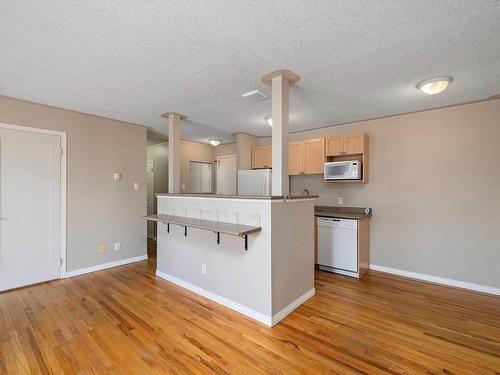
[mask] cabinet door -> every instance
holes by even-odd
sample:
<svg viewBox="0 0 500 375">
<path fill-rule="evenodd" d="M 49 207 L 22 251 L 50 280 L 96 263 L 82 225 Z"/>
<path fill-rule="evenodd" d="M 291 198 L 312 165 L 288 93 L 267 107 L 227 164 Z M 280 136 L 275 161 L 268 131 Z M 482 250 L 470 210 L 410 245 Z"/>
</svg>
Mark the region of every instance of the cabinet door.
<svg viewBox="0 0 500 375">
<path fill-rule="evenodd" d="M 335 156 L 342 155 L 344 150 L 344 137 L 342 136 L 339 136 L 335 137 L 330 137 L 326 139 L 326 155 L 329 156 Z"/>
<path fill-rule="evenodd" d="M 361 133 L 357 134 L 353 134 L 344 136 L 344 148 L 345 154 L 359 154 L 363 153 L 363 135 L 364 134 Z"/>
<path fill-rule="evenodd" d="M 272 146 L 266 146 L 266 168 L 272 168 Z"/>
<path fill-rule="evenodd" d="M 253 147 L 252 150 L 252 167 L 253 169 L 264 168 L 266 167 L 266 163 L 267 153 L 266 147 Z"/>
<path fill-rule="evenodd" d="M 302 171 L 306 174 L 322 174 L 324 169 L 325 153 L 325 138 L 319 138 L 317 139 L 311 139 L 304 142 L 304 147 L 303 169 Z"/>
<path fill-rule="evenodd" d="M 302 174 L 303 170 L 303 142 L 292 142 L 288 144 L 288 175 L 297 175 Z"/>
</svg>

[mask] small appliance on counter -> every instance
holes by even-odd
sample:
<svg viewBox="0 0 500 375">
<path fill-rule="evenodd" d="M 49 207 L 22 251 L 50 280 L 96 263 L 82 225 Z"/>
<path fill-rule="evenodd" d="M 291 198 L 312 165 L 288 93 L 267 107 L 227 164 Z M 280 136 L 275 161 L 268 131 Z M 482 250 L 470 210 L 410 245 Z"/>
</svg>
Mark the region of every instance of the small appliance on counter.
<svg viewBox="0 0 500 375">
<path fill-rule="evenodd" d="M 324 165 L 324 178 L 326 181 L 343 180 L 362 180 L 362 162 L 358 160 L 351 160 L 349 161 L 326 162 Z"/>
<path fill-rule="evenodd" d="M 238 195 L 265 196 L 270 196 L 271 194 L 272 173 L 271 169 L 258 169 L 254 170 L 238 170 L 238 177 L 237 184 Z"/>
</svg>

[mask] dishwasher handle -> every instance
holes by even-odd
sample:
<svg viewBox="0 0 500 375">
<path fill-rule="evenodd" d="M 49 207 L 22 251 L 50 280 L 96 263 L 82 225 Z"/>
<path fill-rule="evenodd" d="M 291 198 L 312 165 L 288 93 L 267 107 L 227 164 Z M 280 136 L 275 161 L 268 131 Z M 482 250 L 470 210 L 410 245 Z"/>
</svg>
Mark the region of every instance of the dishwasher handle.
<svg viewBox="0 0 500 375">
<path fill-rule="evenodd" d="M 329 217 L 318 217 L 317 221 L 317 225 L 320 227 L 341 227 L 346 228 L 357 229 L 357 220 L 349 219 L 345 219 Z"/>
</svg>

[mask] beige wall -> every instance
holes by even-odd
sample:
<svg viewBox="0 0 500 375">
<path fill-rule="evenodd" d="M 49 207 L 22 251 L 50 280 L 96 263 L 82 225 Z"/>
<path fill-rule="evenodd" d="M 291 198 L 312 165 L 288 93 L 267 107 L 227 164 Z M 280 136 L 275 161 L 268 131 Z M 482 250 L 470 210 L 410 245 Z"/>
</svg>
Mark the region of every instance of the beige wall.
<svg viewBox="0 0 500 375">
<path fill-rule="evenodd" d="M 69 271 L 146 254 L 146 222 L 140 217 L 146 214 L 145 168 L 146 152 L 146 128 L 108 119 L 26 102 L 0 96 L 0 122 L 59 131 L 67 132 L 67 270 Z M 98 248 L 100 244 L 106 244 L 108 248 L 106 253 L 100 255 Z M 123 178 L 117 182 L 113 180 L 113 172 L 120 172 Z M 121 242 L 121 249 L 118 253 L 112 249 L 115 242 Z M 133 182 L 140 182 L 140 192 L 133 192 Z"/>
<path fill-rule="evenodd" d="M 181 192 L 190 192 L 189 179 L 189 162 L 193 161 L 214 162 L 215 158 L 215 151 L 213 146 L 209 144 L 204 144 L 185 140 L 181 140 L 181 172 L 180 176 L 181 182 Z M 183 185 L 185 185 L 185 189 L 182 189 Z"/>
<path fill-rule="evenodd" d="M 215 147 L 215 158 L 219 157 L 220 156 L 231 155 L 236 154 L 236 143 L 234 142 L 235 143 L 221 144 Z"/>
<path fill-rule="evenodd" d="M 238 133 L 235 135 L 236 139 L 236 152 L 237 156 L 238 170 L 248 170 L 252 168 L 251 151 L 253 146 L 258 146 L 260 143 L 260 138 L 248 134 L 242 133 Z"/>
<path fill-rule="evenodd" d="M 370 181 L 367 185 L 331 184 L 324 183 L 321 176 L 302 176 L 292 177 L 292 192 L 299 193 L 306 187 L 311 193 L 320 195 L 319 205 L 336 205 L 338 196 L 343 196 L 345 206 L 368 206 L 374 209 L 371 230 L 371 263 L 388 267 L 496 287 L 500 286 L 500 100 L 496 100 L 332 127 L 289 135 L 291 141 L 303 139 L 366 131 L 370 137 Z"/>
<path fill-rule="evenodd" d="M 147 160 L 152 160 L 154 168 L 153 179 L 153 193 L 168 193 L 168 142 L 158 143 L 147 146 Z M 151 221 L 147 221 L 148 233 L 156 233 L 156 223 Z M 157 213 L 157 199 L 153 197 L 154 207 L 154 213 Z M 154 234 L 153 238 L 155 238 Z"/>
<path fill-rule="evenodd" d="M 168 193 L 168 142 L 165 142 L 156 144 L 147 146 L 147 160 L 152 160 L 154 167 L 154 183 L 153 181 L 154 189 L 153 187 L 154 193 Z"/>
</svg>

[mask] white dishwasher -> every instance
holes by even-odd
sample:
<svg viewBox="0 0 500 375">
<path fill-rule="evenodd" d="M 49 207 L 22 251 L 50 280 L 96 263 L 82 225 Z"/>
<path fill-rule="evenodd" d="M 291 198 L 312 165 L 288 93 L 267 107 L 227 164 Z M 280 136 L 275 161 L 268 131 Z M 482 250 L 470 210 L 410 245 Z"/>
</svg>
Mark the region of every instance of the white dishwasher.
<svg viewBox="0 0 500 375">
<path fill-rule="evenodd" d="M 358 220 L 344 219 L 328 217 L 317 217 L 318 237 L 318 269 L 342 274 L 354 277 L 358 277 Z"/>
</svg>

